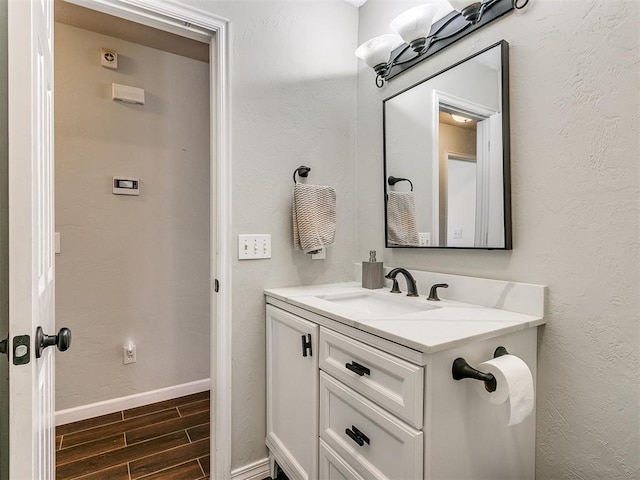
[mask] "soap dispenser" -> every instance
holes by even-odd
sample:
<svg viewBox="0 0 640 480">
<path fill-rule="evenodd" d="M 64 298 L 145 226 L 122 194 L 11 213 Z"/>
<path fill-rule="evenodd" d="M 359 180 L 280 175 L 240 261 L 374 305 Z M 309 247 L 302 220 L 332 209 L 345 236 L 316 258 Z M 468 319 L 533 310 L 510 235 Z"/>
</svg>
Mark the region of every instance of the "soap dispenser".
<svg viewBox="0 0 640 480">
<path fill-rule="evenodd" d="M 376 261 L 376 251 L 371 249 L 370 254 L 369 261 L 362 261 L 362 287 L 369 289 L 376 289 L 384 287 L 383 268 L 383 262 Z"/>
</svg>

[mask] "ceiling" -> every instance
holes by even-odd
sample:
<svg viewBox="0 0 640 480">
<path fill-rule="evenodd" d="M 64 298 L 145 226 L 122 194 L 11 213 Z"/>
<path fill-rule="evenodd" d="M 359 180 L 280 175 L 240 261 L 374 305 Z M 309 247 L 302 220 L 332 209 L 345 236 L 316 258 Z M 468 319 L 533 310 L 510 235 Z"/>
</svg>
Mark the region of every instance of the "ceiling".
<svg viewBox="0 0 640 480">
<path fill-rule="evenodd" d="M 54 8 L 55 16 L 55 21 L 112 37 L 201 61 L 209 63 L 209 45 L 201 42 L 160 30 L 96 11 L 78 6 L 62 0 L 55 0 Z M 103 46 L 110 49 L 109 45 Z"/>
</svg>

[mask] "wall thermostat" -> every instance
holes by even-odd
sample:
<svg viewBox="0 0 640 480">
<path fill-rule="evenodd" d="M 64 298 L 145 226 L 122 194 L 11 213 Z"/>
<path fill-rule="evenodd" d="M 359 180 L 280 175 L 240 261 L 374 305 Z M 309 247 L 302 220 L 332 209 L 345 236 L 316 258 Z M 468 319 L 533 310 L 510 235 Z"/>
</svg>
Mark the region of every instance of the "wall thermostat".
<svg viewBox="0 0 640 480">
<path fill-rule="evenodd" d="M 117 177 L 113 176 L 113 194 L 120 195 L 132 195 L 136 196 L 139 195 L 139 178 L 123 177 Z"/>
<path fill-rule="evenodd" d="M 114 69 L 118 69 L 118 56 L 117 51 L 111 49 L 105 48 L 101 48 L 101 65 L 106 68 Z"/>
</svg>

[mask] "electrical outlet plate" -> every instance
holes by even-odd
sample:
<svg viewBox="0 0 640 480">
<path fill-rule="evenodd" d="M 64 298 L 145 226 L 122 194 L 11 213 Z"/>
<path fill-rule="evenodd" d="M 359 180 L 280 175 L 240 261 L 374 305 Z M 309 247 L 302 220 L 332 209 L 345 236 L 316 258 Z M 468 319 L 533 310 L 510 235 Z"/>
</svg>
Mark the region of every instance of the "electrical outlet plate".
<svg viewBox="0 0 640 480">
<path fill-rule="evenodd" d="M 271 258 L 271 234 L 240 234 L 238 237 L 238 260 L 247 260 Z"/>
<path fill-rule="evenodd" d="M 326 259 L 326 247 L 322 247 L 319 252 L 311 255 L 311 258 L 315 260 L 322 260 Z"/>
<path fill-rule="evenodd" d="M 123 347 L 123 363 L 126 364 L 137 363 L 136 346 L 132 344 Z"/>
</svg>

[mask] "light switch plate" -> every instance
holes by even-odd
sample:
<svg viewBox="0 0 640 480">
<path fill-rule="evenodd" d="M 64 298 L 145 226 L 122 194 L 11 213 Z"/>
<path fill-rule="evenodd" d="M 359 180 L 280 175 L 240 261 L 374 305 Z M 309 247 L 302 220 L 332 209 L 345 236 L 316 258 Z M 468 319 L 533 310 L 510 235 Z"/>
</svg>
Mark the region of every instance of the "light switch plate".
<svg viewBox="0 0 640 480">
<path fill-rule="evenodd" d="M 420 232 L 418 233 L 419 241 L 419 246 L 430 246 L 431 244 L 431 238 L 430 240 L 431 235 L 430 232 Z"/>
<path fill-rule="evenodd" d="M 271 258 L 271 234 L 240 234 L 238 237 L 238 260 L 247 260 Z"/>
</svg>

